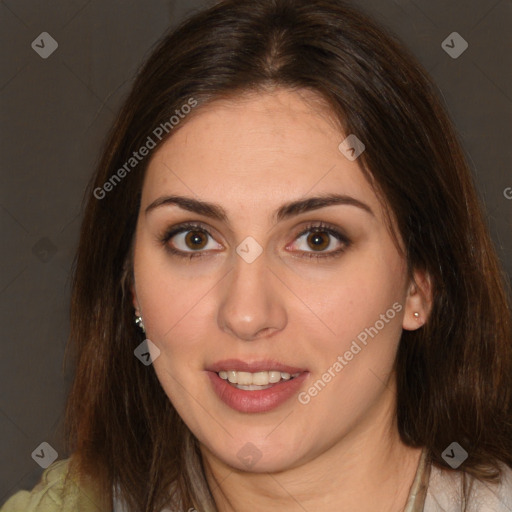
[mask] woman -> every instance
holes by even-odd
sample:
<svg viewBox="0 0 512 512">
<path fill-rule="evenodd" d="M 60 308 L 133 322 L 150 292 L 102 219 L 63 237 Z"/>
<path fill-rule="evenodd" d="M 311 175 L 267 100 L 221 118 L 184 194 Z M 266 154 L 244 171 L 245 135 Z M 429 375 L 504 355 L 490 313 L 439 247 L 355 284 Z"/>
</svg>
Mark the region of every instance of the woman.
<svg viewBox="0 0 512 512">
<path fill-rule="evenodd" d="M 37 488 L 14 495 L 1 510 L 77 510 L 180 511 L 300 510 L 353 511 L 511 510 L 512 506 L 512 357 L 510 310 L 503 279 L 461 146 L 431 81 L 413 57 L 377 24 L 342 2 L 331 0 L 226 0 L 190 18 L 163 40 L 142 69 L 106 143 L 101 161 L 91 183 L 75 268 L 71 341 L 76 352 L 76 374 L 66 410 L 71 458 L 52 464 Z"/>
</svg>

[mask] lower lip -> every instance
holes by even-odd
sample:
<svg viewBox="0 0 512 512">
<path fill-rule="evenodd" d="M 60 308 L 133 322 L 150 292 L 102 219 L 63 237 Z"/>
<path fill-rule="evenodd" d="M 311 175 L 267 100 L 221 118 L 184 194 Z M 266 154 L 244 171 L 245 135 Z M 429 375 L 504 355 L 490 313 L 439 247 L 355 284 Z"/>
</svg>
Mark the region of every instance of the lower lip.
<svg viewBox="0 0 512 512">
<path fill-rule="evenodd" d="M 286 381 L 281 381 L 269 388 L 261 390 L 252 391 L 242 390 L 234 387 L 225 380 L 219 377 L 217 373 L 209 371 L 207 372 L 215 392 L 222 401 L 234 410 L 245 413 L 261 413 L 271 411 L 284 403 L 297 393 L 309 372 L 304 372 L 293 379 Z"/>
</svg>

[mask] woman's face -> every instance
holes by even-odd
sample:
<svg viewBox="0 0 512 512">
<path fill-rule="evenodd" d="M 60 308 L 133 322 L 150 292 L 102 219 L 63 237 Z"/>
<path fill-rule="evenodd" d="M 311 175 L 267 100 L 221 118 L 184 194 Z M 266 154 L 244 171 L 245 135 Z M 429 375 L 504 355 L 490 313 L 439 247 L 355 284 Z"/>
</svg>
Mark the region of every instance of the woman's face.
<svg viewBox="0 0 512 512">
<path fill-rule="evenodd" d="M 142 316 L 148 338 L 161 352 L 153 363 L 158 379 L 177 411 L 200 442 L 204 454 L 233 467 L 268 472 L 294 467 L 319 456 L 348 438 L 356 439 L 362 432 L 387 427 L 393 416 L 394 384 L 392 369 L 402 328 L 415 329 L 422 324 L 425 311 L 417 293 L 407 279 L 405 263 L 393 243 L 380 203 L 359 169 L 357 160 L 351 161 L 337 148 L 344 139 L 322 112 L 313 108 L 296 92 L 278 90 L 271 94 L 252 95 L 229 102 L 218 101 L 202 108 L 154 153 L 147 170 L 135 238 L 133 303 Z"/>
</svg>

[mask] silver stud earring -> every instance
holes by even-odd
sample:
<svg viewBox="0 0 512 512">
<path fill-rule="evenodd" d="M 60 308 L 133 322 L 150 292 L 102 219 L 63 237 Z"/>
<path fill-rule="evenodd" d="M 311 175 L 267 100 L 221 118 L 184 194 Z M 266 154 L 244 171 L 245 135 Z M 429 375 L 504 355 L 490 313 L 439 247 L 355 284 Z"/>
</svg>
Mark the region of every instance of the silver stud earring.
<svg viewBox="0 0 512 512">
<path fill-rule="evenodd" d="M 145 332 L 145 326 L 144 326 L 142 317 L 140 316 L 136 316 L 135 321 L 135 322 L 141 329 L 145 334 L 146 330 Z"/>
<path fill-rule="evenodd" d="M 420 315 L 418 312 L 414 312 L 413 314 L 416 319 L 419 319 Z"/>
</svg>

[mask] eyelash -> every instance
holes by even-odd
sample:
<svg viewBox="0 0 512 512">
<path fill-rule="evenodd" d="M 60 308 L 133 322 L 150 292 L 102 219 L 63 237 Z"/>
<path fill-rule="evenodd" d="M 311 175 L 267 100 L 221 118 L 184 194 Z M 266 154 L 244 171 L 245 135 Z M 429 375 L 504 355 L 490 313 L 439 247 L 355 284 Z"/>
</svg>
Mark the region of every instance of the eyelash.
<svg viewBox="0 0 512 512">
<path fill-rule="evenodd" d="M 341 255 L 352 243 L 346 236 L 336 229 L 322 222 L 308 224 L 302 231 L 295 235 L 294 241 L 300 238 L 310 232 L 317 232 L 326 233 L 344 244 L 342 247 L 336 250 L 322 253 L 320 252 L 316 253 L 313 251 L 303 251 L 300 257 L 320 259 L 329 258 L 333 258 Z M 201 224 L 185 223 L 172 228 L 166 231 L 158 237 L 160 243 L 165 246 L 166 250 L 173 255 L 183 258 L 193 259 L 199 257 L 204 257 L 206 251 L 199 251 L 183 252 L 168 245 L 168 242 L 175 236 L 184 232 L 191 231 L 197 231 L 205 234 L 213 238 L 206 228 L 204 228 Z"/>
</svg>

